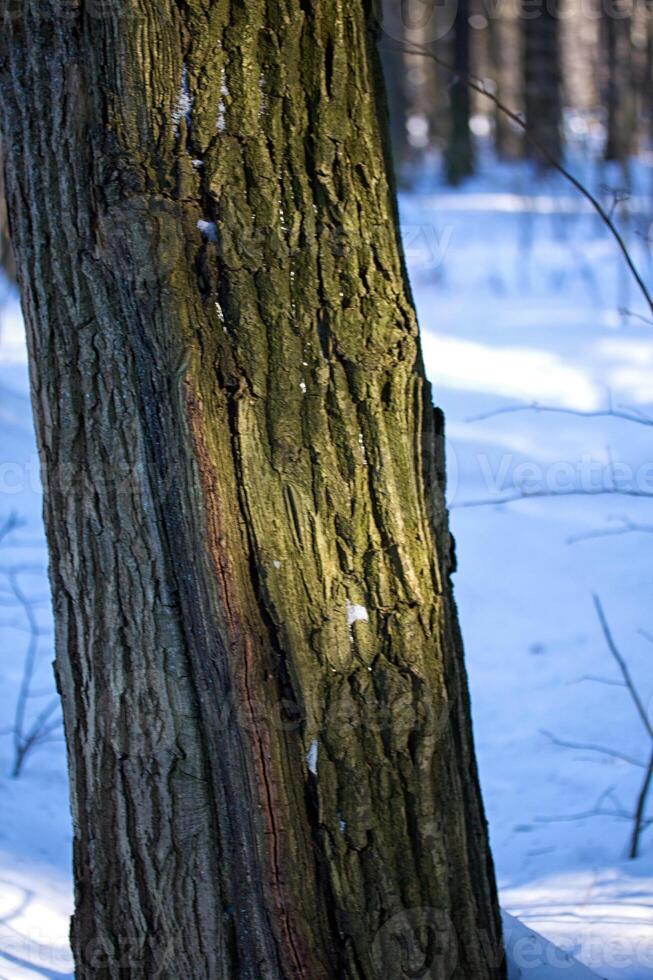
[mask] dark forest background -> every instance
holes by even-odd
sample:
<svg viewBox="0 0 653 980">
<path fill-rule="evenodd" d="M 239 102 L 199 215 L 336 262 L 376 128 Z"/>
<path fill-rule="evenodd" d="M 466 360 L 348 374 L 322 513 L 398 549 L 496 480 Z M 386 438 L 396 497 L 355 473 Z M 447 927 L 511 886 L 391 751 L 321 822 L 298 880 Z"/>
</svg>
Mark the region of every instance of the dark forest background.
<svg viewBox="0 0 653 980">
<path fill-rule="evenodd" d="M 650 149 L 653 124 L 653 3 L 645 0 L 401 0 L 383 0 L 384 27 L 380 46 L 388 88 L 396 166 L 401 182 L 408 185 L 427 168 L 455 186 L 476 172 L 482 150 L 491 149 L 500 159 L 513 160 L 531 156 L 543 167 L 551 166 L 519 127 L 482 94 L 472 91 L 461 79 L 470 76 L 523 120 L 535 140 L 558 160 L 578 154 L 618 165 L 627 188 L 631 158 Z M 425 57 L 418 46 L 434 53 L 450 70 Z"/>
</svg>

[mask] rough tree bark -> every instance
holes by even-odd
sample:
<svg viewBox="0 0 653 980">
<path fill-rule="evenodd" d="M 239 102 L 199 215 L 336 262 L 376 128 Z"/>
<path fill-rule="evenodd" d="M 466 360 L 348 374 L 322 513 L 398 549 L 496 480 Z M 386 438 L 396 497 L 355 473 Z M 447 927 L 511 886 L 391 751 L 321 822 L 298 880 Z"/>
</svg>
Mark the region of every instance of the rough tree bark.
<svg viewBox="0 0 653 980">
<path fill-rule="evenodd" d="M 425 380 L 414 313 L 402 264 L 376 91 L 378 79 L 368 7 L 362 0 L 157 0 L 23 0 L 5 5 L 0 58 L 0 91 L 7 191 L 28 332 L 34 407 L 43 468 L 57 640 L 56 671 L 63 701 L 71 776 L 76 894 L 72 936 L 78 978 L 407 978 L 418 967 L 439 980 L 487 980 L 504 976 L 492 865 L 473 752 L 467 688 L 450 579 L 452 552 L 443 500 L 442 428 Z"/>
<path fill-rule="evenodd" d="M 9 234 L 8 219 L 4 189 L 3 171 L 2 164 L 2 152 L 0 146 L 0 267 L 10 281 L 15 281 L 16 275 L 14 257 Z"/>
</svg>

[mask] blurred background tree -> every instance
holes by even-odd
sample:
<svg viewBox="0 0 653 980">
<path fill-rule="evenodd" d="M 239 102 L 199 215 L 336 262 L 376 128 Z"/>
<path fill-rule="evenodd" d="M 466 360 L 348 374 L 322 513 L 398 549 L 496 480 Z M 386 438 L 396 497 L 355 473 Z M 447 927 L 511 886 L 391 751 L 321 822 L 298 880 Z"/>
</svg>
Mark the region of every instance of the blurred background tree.
<svg viewBox="0 0 653 980">
<path fill-rule="evenodd" d="M 482 96 L 470 91 L 461 78 L 470 74 L 526 121 L 536 139 L 557 159 L 568 159 L 577 148 L 599 165 L 616 164 L 626 186 L 630 157 L 648 149 L 652 133 L 653 4 L 648 0 L 636 5 L 630 0 L 390 0 L 383 0 L 384 29 L 379 38 L 388 89 L 396 167 L 400 181 L 405 186 L 428 174 L 455 186 L 473 174 L 487 152 L 503 159 L 531 158 L 542 168 L 549 164 L 529 146 L 522 132 Z M 441 69 L 415 51 L 414 44 L 421 44 L 452 69 Z"/>
</svg>

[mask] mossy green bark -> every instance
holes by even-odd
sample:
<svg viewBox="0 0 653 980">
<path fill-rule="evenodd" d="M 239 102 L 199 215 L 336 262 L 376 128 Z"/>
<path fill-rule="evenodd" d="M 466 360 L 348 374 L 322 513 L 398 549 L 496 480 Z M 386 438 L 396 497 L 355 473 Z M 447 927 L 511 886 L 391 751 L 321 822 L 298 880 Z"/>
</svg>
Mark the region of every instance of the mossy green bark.
<svg viewBox="0 0 653 980">
<path fill-rule="evenodd" d="M 27 0 L 2 26 L 0 85 L 7 182 L 27 324 L 57 627 L 57 666 L 69 748 L 75 840 L 76 909 L 72 935 L 78 977 L 402 978 L 419 968 L 438 980 L 496 980 L 504 975 L 495 886 L 473 752 L 466 679 L 450 581 L 452 547 L 445 514 L 441 424 L 424 378 L 416 319 L 405 277 L 386 158 L 370 12 L 361 0 L 286 0 L 72 3 Z"/>
</svg>

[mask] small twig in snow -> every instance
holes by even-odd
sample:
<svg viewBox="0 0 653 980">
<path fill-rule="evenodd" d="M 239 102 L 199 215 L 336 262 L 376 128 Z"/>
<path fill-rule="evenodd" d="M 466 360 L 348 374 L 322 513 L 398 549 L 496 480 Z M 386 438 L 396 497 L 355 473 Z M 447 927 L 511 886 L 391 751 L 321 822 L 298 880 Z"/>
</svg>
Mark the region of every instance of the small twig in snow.
<svg viewBox="0 0 653 980">
<path fill-rule="evenodd" d="M 639 791 L 634 813 L 629 813 L 617 799 L 615 808 L 611 810 L 601 806 L 606 797 L 614 799 L 613 787 L 608 788 L 599 798 L 594 809 L 581 813 L 550 818 L 539 818 L 541 822 L 551 822 L 580 820 L 595 816 L 610 816 L 633 821 L 633 827 L 629 848 L 629 856 L 632 860 L 638 856 L 642 833 L 653 824 L 653 819 L 645 816 L 648 795 L 653 781 L 653 728 L 641 698 L 634 683 L 627 664 L 616 644 L 599 597 L 593 594 L 593 600 L 603 635 L 609 650 L 619 668 L 623 680 L 618 681 L 587 675 L 580 680 L 592 680 L 626 688 L 633 702 L 652 744 L 651 752 L 648 762 L 643 762 L 625 753 L 592 743 L 582 743 L 561 739 L 545 731 L 541 732 L 554 744 L 566 748 L 584 751 L 589 751 L 620 760 L 645 770 L 645 776 Z M 653 643 L 653 638 L 644 631 L 639 631 Z"/>
<path fill-rule="evenodd" d="M 29 638 L 22 678 L 17 701 L 13 727 L 8 731 L 13 735 L 14 745 L 14 763 L 11 776 L 18 779 L 28 755 L 37 746 L 49 740 L 49 736 L 61 727 L 61 718 L 51 719 L 59 707 L 59 698 L 54 698 L 40 711 L 28 726 L 26 721 L 28 700 L 33 696 L 31 689 L 37 659 L 39 638 L 41 634 L 33 604 L 21 588 L 18 577 L 20 568 L 9 569 L 8 575 L 11 592 L 25 615 Z"/>
<path fill-rule="evenodd" d="M 565 748 L 583 751 L 590 751 L 623 761 L 627 763 L 640 768 L 647 769 L 648 763 L 643 762 L 625 754 L 609 748 L 589 743 L 582 743 L 560 739 L 546 730 L 542 730 L 542 734 L 550 740 L 552 744 Z"/>
<path fill-rule="evenodd" d="M 573 535 L 567 538 L 567 543 L 572 544 L 591 539 L 617 536 L 621 536 L 632 533 L 642 533 L 653 534 L 653 525 L 633 522 L 626 518 L 621 518 L 622 524 L 618 527 L 598 529 Z"/>
<path fill-rule="evenodd" d="M 619 308 L 618 312 L 620 315 L 641 321 L 648 325 L 653 325 L 653 320 L 643 315 L 625 308 Z"/>
<path fill-rule="evenodd" d="M 613 495 L 647 499 L 653 499 L 653 493 L 632 488 L 603 487 L 594 489 L 580 488 L 573 488 L 569 490 L 539 490 L 533 491 L 521 490 L 495 498 L 482 498 L 450 503 L 448 509 L 453 509 L 507 504 L 521 500 L 577 496 L 598 496 Z"/>
<path fill-rule="evenodd" d="M 646 426 L 653 426 L 653 417 L 645 415 L 638 410 L 628 408 L 608 409 L 589 411 L 578 410 L 559 406 L 544 405 L 535 402 L 499 408 L 467 418 L 465 421 L 469 423 L 488 420 L 501 415 L 532 411 L 538 413 L 545 413 L 571 415 L 586 418 L 592 418 L 609 417 Z"/>
<path fill-rule="evenodd" d="M 648 765 L 647 773 L 639 794 L 635 816 L 635 820 L 629 853 L 629 857 L 633 859 L 637 858 L 639 853 L 639 846 L 642 832 L 653 820 L 646 820 L 644 815 L 648 794 L 653 778 L 653 750 Z"/>
<path fill-rule="evenodd" d="M 618 665 L 624 679 L 625 685 L 628 690 L 645 729 L 653 742 L 653 726 L 644 706 L 643 702 L 631 677 L 629 669 L 615 642 L 601 603 L 597 595 L 593 595 L 593 599 L 597 613 L 606 642 L 610 651 Z M 629 856 L 632 860 L 638 856 L 641 837 L 644 829 L 650 825 L 653 821 L 644 817 L 648 795 L 653 779 L 653 749 L 652 749 L 645 777 L 639 793 L 634 819 L 634 823 L 629 852 Z"/>
<path fill-rule="evenodd" d="M 604 612 L 602 604 L 598 596 L 594 593 L 593 600 L 605 640 L 612 655 L 618 665 L 637 711 L 649 736 L 653 741 L 653 727 L 632 678 L 628 667 L 615 642 Z"/>
<path fill-rule="evenodd" d="M 627 686 L 623 681 L 592 675 L 584 675 L 578 678 L 578 682 L 590 681 L 603 684 L 610 686 L 623 687 Z"/>
</svg>

